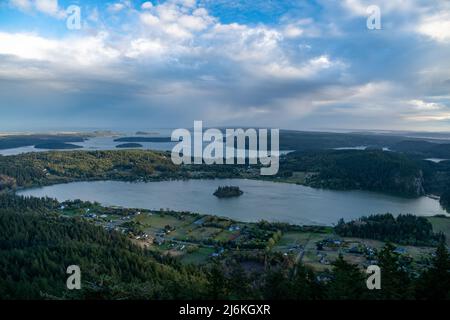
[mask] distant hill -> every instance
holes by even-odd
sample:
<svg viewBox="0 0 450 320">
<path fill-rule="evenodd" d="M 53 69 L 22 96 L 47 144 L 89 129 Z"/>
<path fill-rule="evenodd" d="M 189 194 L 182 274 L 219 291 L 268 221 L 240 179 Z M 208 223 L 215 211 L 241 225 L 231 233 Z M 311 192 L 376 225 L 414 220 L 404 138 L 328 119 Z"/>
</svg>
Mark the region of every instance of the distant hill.
<svg viewBox="0 0 450 320">
<path fill-rule="evenodd" d="M 138 135 L 158 135 L 159 133 L 155 131 L 154 132 L 138 131 L 137 130 L 136 135 L 140 136 Z"/>
<path fill-rule="evenodd" d="M 430 149 L 436 144 L 431 142 L 425 141 L 410 140 L 406 140 L 398 143 L 393 146 L 392 145 L 392 150 L 400 152 L 411 153 L 422 153 L 426 152 Z"/>
<path fill-rule="evenodd" d="M 72 135 L 64 134 L 58 135 L 54 134 L 48 134 L 44 135 L 40 134 L 34 134 L 30 135 L 16 135 L 4 136 L 0 137 L 0 149 L 8 149 L 28 146 L 32 146 L 39 145 L 45 143 L 53 143 L 57 142 L 68 143 L 72 143 L 83 142 L 86 138 L 82 135 Z"/>
<path fill-rule="evenodd" d="M 423 173 L 417 162 L 410 159 L 406 156 L 395 152 L 350 150 L 332 150 L 326 151 L 294 152 L 288 155 L 280 165 L 280 176 L 289 176 L 295 172 L 304 172 L 309 173 L 305 184 L 313 187 L 346 190 L 356 189 L 374 191 L 411 197 L 419 196 L 424 194 L 423 179 Z"/>
<path fill-rule="evenodd" d="M 389 147 L 405 139 L 405 137 L 390 135 L 382 135 L 367 133 L 346 133 L 324 132 L 309 132 L 281 130 L 280 133 L 280 150 L 296 150 L 301 151 L 340 148 L 344 148 L 362 146 L 368 146 L 381 148 L 385 147 Z"/>
<path fill-rule="evenodd" d="M 392 146 L 392 150 L 405 153 L 412 154 L 420 155 L 424 157 L 445 158 L 450 158 L 450 144 L 444 143 L 436 143 L 425 141 L 406 140 L 398 143 Z"/>
</svg>

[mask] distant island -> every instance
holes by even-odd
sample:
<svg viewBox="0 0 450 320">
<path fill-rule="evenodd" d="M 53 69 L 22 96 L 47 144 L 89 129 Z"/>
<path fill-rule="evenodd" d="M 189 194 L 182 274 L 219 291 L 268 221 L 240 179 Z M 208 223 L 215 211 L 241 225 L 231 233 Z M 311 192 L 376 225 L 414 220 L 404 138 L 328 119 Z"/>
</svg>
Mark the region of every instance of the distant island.
<svg viewBox="0 0 450 320">
<path fill-rule="evenodd" d="M 217 190 L 215 191 L 213 195 L 219 198 L 223 198 L 238 197 L 242 195 L 243 193 L 238 186 L 219 186 Z"/>
<path fill-rule="evenodd" d="M 7 149 L 17 148 L 21 147 L 32 146 L 47 144 L 54 144 L 58 142 L 63 143 L 75 143 L 84 142 L 87 137 L 88 139 L 89 134 L 25 134 L 3 135 L 0 134 L 0 150 Z M 79 148 L 79 146 L 75 146 L 74 148 Z M 51 149 L 59 149 L 54 147 Z"/>
<path fill-rule="evenodd" d="M 136 135 L 159 135 L 159 133 L 155 131 L 154 132 L 138 131 L 137 130 Z"/>
<path fill-rule="evenodd" d="M 118 138 L 113 141 L 118 142 L 128 142 L 132 143 L 145 142 L 153 142 L 160 143 L 167 142 L 171 142 L 171 137 L 121 137 L 123 138 Z"/>
<path fill-rule="evenodd" d="M 48 149 L 52 150 L 71 149 L 79 149 L 84 147 L 77 145 L 69 143 L 61 142 L 57 141 L 53 141 L 51 142 L 45 142 L 37 144 L 34 147 L 37 149 Z"/>
<path fill-rule="evenodd" d="M 138 143 L 122 143 L 124 144 L 120 144 L 115 147 L 118 148 L 141 148 L 144 146 Z"/>
</svg>

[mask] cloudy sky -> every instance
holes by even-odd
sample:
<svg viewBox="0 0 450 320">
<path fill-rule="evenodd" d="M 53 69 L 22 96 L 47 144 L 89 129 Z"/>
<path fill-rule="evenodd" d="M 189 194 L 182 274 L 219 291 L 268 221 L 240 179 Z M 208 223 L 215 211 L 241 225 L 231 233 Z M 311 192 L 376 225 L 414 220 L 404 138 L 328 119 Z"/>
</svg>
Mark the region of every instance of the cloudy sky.
<svg viewBox="0 0 450 320">
<path fill-rule="evenodd" d="M 83 128 L 137 129 L 192 126 L 194 120 L 203 120 L 207 126 L 263 126 L 296 129 L 384 129 L 450 131 L 450 1 L 446 0 L 240 0 L 155 0 L 151 1 L 41 0 L 0 0 L 0 131 L 8 131 Z M 368 30 L 367 24 L 369 5 L 378 5 L 381 15 L 381 30 Z M 71 4 L 81 8 L 81 30 L 67 28 L 67 19 L 72 15 L 66 11 Z"/>
</svg>

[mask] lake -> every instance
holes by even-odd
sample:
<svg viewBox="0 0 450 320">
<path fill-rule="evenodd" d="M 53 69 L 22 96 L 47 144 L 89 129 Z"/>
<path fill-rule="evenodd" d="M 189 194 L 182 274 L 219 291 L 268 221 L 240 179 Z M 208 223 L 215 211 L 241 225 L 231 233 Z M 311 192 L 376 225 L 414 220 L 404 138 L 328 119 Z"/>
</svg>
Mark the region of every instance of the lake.
<svg viewBox="0 0 450 320">
<path fill-rule="evenodd" d="M 87 201 L 96 201 L 106 206 L 117 206 L 158 210 L 162 208 L 178 211 L 186 211 L 223 216 L 242 221 L 253 222 L 263 219 L 270 221 L 278 221 L 299 224 L 330 225 L 334 224 L 341 218 L 348 220 L 353 219 L 366 215 L 390 212 L 394 214 L 409 213 L 426 216 L 441 214 L 445 214 L 438 201 L 427 197 L 422 197 L 415 199 L 406 199 L 377 193 L 361 191 L 334 191 L 318 189 L 292 184 L 242 179 L 217 179 L 215 180 L 196 180 L 128 183 L 115 181 L 77 182 L 24 190 L 17 193 L 21 195 L 41 197 L 48 196 L 62 201 L 72 199 L 79 199 Z M 239 186 L 244 193 L 240 198 L 219 199 L 212 195 L 218 186 L 225 185 Z"/>
</svg>

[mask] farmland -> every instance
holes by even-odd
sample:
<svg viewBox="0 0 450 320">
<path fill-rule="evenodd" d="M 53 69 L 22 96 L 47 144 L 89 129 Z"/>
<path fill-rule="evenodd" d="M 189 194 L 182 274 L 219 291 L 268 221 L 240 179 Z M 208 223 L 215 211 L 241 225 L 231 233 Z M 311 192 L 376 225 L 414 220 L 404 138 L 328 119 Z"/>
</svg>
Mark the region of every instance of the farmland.
<svg viewBox="0 0 450 320">
<path fill-rule="evenodd" d="M 251 264 L 253 269 L 258 265 L 262 267 L 267 256 L 293 264 L 302 263 L 317 271 L 325 271 L 331 268 L 331 264 L 342 254 L 349 261 L 363 268 L 373 263 L 377 252 L 386 244 L 382 241 L 337 236 L 332 227 L 312 227 L 264 222 L 256 223 L 244 223 L 221 217 L 165 210 L 153 211 L 137 209 L 111 208 L 103 207 L 98 204 L 85 202 L 65 202 L 60 208 L 61 214 L 72 217 L 79 216 L 107 229 L 118 231 L 128 236 L 134 243 L 159 255 L 172 257 L 185 264 L 205 264 L 214 259 L 226 260 L 231 259 L 238 259 L 243 266 Z M 396 252 L 405 259 L 410 260 L 414 269 L 426 266 L 429 262 L 435 249 L 431 247 L 409 246 L 396 245 Z M 437 232 L 443 232 L 450 238 L 450 219 L 437 217 L 428 218 Z"/>
</svg>

